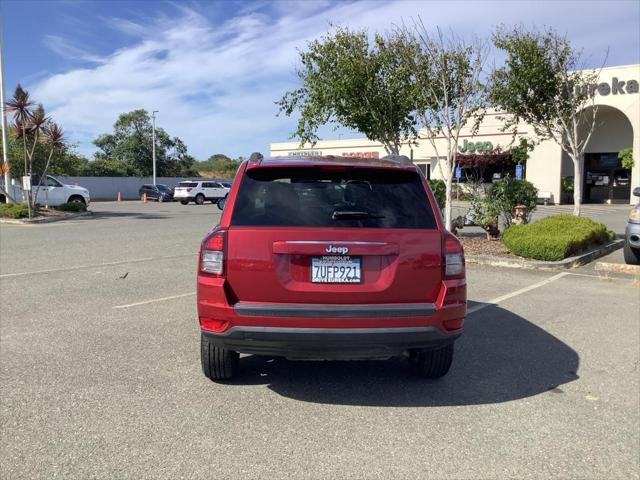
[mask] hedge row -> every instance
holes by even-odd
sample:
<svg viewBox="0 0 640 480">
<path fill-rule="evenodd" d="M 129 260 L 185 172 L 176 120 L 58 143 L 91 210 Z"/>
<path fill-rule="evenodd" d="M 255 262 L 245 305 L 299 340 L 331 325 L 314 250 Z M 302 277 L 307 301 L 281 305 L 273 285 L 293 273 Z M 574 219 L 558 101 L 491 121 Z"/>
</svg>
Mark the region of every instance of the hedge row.
<svg viewBox="0 0 640 480">
<path fill-rule="evenodd" d="M 548 261 L 557 261 L 583 252 L 613 240 L 615 234 L 604 225 L 589 218 L 564 214 L 547 217 L 529 224 L 514 225 L 506 229 L 501 239 L 510 252 L 522 257 Z"/>
<path fill-rule="evenodd" d="M 24 203 L 12 203 L 8 204 L 4 203 L 5 204 L 0 204 L 0 217 L 7 218 L 11 218 L 15 219 L 24 218 L 28 217 L 28 206 Z"/>
<path fill-rule="evenodd" d="M 57 210 L 68 212 L 86 212 L 87 208 L 84 203 L 76 202 L 71 202 L 69 203 L 64 203 L 54 207 Z"/>
</svg>

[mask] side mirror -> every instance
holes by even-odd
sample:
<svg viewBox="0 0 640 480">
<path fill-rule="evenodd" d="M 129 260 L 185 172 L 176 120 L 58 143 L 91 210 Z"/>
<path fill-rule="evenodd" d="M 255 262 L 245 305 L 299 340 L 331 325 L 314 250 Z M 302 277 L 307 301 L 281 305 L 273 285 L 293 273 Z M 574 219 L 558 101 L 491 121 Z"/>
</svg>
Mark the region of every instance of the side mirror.
<svg viewBox="0 0 640 480">
<path fill-rule="evenodd" d="M 639 197 L 640 197 L 640 187 L 635 187 L 633 190 L 633 195 Z"/>
<path fill-rule="evenodd" d="M 226 197 L 219 200 L 218 199 L 217 205 L 220 210 L 223 210 L 226 203 Z"/>
</svg>

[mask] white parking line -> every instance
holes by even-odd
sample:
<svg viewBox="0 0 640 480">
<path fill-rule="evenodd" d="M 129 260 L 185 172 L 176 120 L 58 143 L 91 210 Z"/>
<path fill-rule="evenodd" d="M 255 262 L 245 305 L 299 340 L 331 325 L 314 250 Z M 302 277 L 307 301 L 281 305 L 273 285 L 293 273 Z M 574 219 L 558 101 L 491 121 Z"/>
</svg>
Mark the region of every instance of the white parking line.
<svg viewBox="0 0 640 480">
<path fill-rule="evenodd" d="M 169 300 L 191 296 L 195 295 L 197 292 L 192 292 L 188 293 L 176 295 L 158 298 L 129 304 L 114 306 L 111 308 L 116 309 L 123 309 L 142 305 Z"/>
<path fill-rule="evenodd" d="M 95 264 L 79 265 L 70 267 L 66 267 L 54 269 L 34 271 L 0 274 L 0 278 L 6 278 L 40 274 L 44 274 L 60 272 L 72 271 L 91 268 L 96 268 L 120 265 L 124 264 L 145 262 L 159 260 L 171 259 L 198 255 L 195 253 L 190 254 L 185 254 L 169 256 L 153 257 L 141 258 Z"/>
<path fill-rule="evenodd" d="M 547 279 L 523 288 L 501 296 L 497 297 L 479 305 L 472 307 L 467 310 L 467 314 L 471 314 L 481 310 L 490 306 L 496 305 L 506 300 L 538 288 L 544 286 L 570 274 L 569 272 L 562 272 Z"/>
</svg>

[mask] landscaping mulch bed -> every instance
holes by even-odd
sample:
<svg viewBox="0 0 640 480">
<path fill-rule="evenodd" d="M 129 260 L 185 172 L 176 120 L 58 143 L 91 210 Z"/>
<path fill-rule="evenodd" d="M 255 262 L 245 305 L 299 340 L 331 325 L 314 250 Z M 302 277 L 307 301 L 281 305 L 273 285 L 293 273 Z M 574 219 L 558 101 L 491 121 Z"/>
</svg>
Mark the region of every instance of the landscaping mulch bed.
<svg viewBox="0 0 640 480">
<path fill-rule="evenodd" d="M 65 216 L 66 212 L 58 210 L 53 209 L 39 208 L 35 213 L 34 217 L 32 218 L 47 217 L 56 217 Z"/>
<path fill-rule="evenodd" d="M 509 252 L 504 245 L 501 240 L 488 240 L 484 234 L 480 234 L 476 235 L 461 235 L 458 237 L 462 244 L 464 249 L 465 255 L 487 255 L 501 257 L 511 258 L 515 259 L 519 257 Z"/>
</svg>

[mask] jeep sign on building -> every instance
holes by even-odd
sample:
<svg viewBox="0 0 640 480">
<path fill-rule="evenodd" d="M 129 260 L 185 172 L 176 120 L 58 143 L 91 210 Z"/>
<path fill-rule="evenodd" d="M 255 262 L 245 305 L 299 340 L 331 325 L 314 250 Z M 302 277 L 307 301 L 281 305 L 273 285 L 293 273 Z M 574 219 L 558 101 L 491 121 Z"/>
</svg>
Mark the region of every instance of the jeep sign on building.
<svg viewBox="0 0 640 480">
<path fill-rule="evenodd" d="M 632 187 L 640 186 L 640 64 L 603 68 L 598 82 L 588 87 L 596 93 L 595 102 L 598 107 L 595 129 L 586 148 L 583 177 L 583 202 L 634 202 L 631 193 Z M 573 177 L 573 163 L 555 142 L 547 140 L 538 143 L 532 151 L 524 169 L 525 178 L 530 181 L 553 203 L 559 203 L 569 199 L 562 191 L 562 177 Z M 477 132 L 471 132 L 470 128 L 462 131 L 458 147 L 458 155 L 483 155 L 499 149 L 504 152 L 519 142 L 519 138 L 536 139 L 533 129 L 525 124 L 519 125 L 514 142 L 511 134 L 503 131 L 505 113 L 489 111 Z M 379 143 L 362 138 L 337 140 L 322 140 L 312 147 L 299 148 L 298 142 L 271 143 L 271 156 L 299 155 L 313 156 L 312 152 L 320 152 L 324 155 L 355 155 L 373 158 L 386 156 L 385 148 Z M 420 167 L 428 178 L 442 178 L 438 164 L 440 160 L 423 130 L 418 145 L 403 144 L 400 153 L 409 157 Z M 623 168 L 617 153 L 628 147 L 633 147 L 634 168 Z M 436 138 L 440 155 L 445 151 L 444 140 Z M 507 172 L 515 175 L 515 165 L 510 165 L 513 171 Z"/>
</svg>

